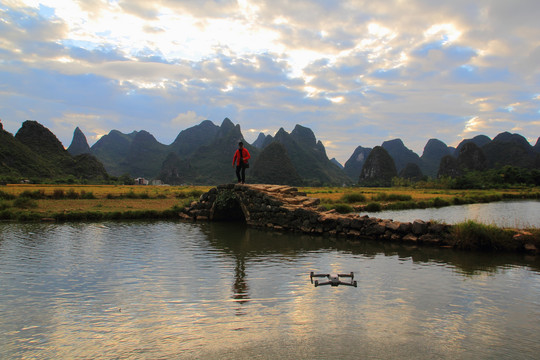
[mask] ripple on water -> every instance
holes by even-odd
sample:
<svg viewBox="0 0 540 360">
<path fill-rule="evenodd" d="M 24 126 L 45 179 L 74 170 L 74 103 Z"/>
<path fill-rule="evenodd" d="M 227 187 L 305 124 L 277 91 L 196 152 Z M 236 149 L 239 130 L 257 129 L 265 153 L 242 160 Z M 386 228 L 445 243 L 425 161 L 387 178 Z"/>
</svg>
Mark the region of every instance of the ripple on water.
<svg viewBox="0 0 540 360">
<path fill-rule="evenodd" d="M 0 357 L 5 358 L 141 358 L 355 358 L 359 356 L 392 358 L 412 354 L 419 358 L 463 358 L 473 353 L 485 358 L 518 355 L 533 358 L 540 349 L 538 316 L 540 312 L 540 277 L 535 263 L 525 263 L 518 257 L 481 256 L 429 248 L 415 248 L 366 243 L 346 246 L 296 234 L 281 235 L 224 224 L 190 224 L 171 222 L 121 222 L 96 224 L 0 224 Z M 309 280 L 309 271 L 332 272 L 354 272 L 359 287 L 314 287 Z"/>
</svg>

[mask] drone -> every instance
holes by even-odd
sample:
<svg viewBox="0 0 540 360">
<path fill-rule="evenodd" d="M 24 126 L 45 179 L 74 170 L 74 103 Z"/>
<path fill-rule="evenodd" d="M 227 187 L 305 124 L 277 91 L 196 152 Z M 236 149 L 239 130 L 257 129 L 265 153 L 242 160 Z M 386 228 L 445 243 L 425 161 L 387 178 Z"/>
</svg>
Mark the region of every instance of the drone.
<svg viewBox="0 0 540 360">
<path fill-rule="evenodd" d="M 315 274 L 314 272 L 310 272 L 310 278 L 311 282 L 315 287 L 325 285 L 330 285 L 334 287 L 341 285 L 352 286 L 357 287 L 357 281 L 354 280 L 354 273 L 350 271 L 350 274 Z M 313 281 L 313 277 L 325 277 L 329 280 L 324 282 L 320 282 L 317 280 Z M 339 279 L 344 277 L 351 278 L 350 282 L 344 282 Z"/>
</svg>

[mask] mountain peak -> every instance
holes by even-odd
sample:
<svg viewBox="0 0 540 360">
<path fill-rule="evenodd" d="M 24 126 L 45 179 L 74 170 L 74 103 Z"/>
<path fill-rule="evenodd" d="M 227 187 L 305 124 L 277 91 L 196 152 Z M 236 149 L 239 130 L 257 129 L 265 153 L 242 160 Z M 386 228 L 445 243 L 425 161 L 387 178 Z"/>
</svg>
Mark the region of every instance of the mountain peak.
<svg viewBox="0 0 540 360">
<path fill-rule="evenodd" d="M 527 148 L 531 147 L 530 143 L 526 140 L 526 138 L 521 135 L 517 134 L 513 134 L 509 132 L 505 132 L 498 134 L 493 140 L 493 142 L 510 142 L 514 143 L 519 144 Z"/>
<path fill-rule="evenodd" d="M 15 136 L 15 138 L 26 145 L 34 151 L 43 155 L 57 154 L 65 152 L 65 149 L 61 143 L 53 133 L 46 127 L 36 121 L 30 120 L 26 120 Z"/>
<path fill-rule="evenodd" d="M 229 130 L 233 129 L 235 126 L 233 122 L 228 118 L 226 117 L 222 122 L 221 126 L 220 126 L 222 130 L 228 131 Z"/>
<path fill-rule="evenodd" d="M 394 161 L 397 171 L 401 171 L 408 163 L 414 163 L 419 165 L 421 162 L 419 156 L 411 150 L 406 147 L 401 139 L 397 138 L 399 139 L 395 139 L 383 142 L 384 143 L 380 146 L 387 151 Z"/>
<path fill-rule="evenodd" d="M 311 129 L 297 124 L 293 130 L 290 135 L 294 138 L 293 139 L 297 141 L 306 145 L 313 146 L 315 146 L 317 142 L 316 139 L 315 135 Z"/>
<path fill-rule="evenodd" d="M 88 144 L 87 140 L 84 134 L 80 129 L 81 128 L 77 127 L 75 128 L 73 136 L 72 141 L 70 145 L 67 150 L 70 154 L 74 156 L 87 153 L 90 153 L 90 148 Z"/>
<path fill-rule="evenodd" d="M 257 138 L 253 143 L 252 145 L 257 148 L 263 148 L 266 137 L 264 133 L 260 132 Z"/>
</svg>

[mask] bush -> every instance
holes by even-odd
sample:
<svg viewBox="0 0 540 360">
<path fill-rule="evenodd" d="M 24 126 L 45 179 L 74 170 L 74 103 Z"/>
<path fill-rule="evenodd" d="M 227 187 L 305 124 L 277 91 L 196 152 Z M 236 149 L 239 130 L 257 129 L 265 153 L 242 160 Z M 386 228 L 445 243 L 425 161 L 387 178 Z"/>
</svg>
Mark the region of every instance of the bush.
<svg viewBox="0 0 540 360">
<path fill-rule="evenodd" d="M 414 201 L 399 201 L 401 202 L 396 202 L 388 204 L 385 208 L 385 209 L 390 210 L 400 210 L 413 209 L 417 208 L 417 203 Z"/>
<path fill-rule="evenodd" d="M 432 201 L 433 207 L 442 207 L 449 206 L 452 204 L 447 200 L 443 199 L 439 197 L 435 197 Z"/>
<path fill-rule="evenodd" d="M 402 194 L 398 194 L 381 192 L 376 195 L 372 197 L 372 200 L 377 201 L 391 201 L 389 202 L 396 201 L 408 201 L 412 200 L 412 196 L 410 195 Z"/>
<path fill-rule="evenodd" d="M 1 200 L 0 201 L 0 211 L 6 210 L 7 209 L 11 207 L 12 207 L 11 203 L 7 201 Z"/>
<path fill-rule="evenodd" d="M 196 189 L 194 189 L 190 191 L 189 194 L 191 197 L 198 198 L 204 193 L 203 191 Z"/>
<path fill-rule="evenodd" d="M 351 193 L 343 195 L 341 199 L 347 203 L 354 203 L 365 202 L 366 200 L 366 196 L 360 193 Z"/>
<path fill-rule="evenodd" d="M 460 249 L 475 250 L 487 250 L 491 251 L 496 250 L 516 250 L 517 245 L 513 243 L 513 232 L 510 230 L 502 229 L 492 225 L 485 225 L 469 220 L 468 221 L 461 223 L 455 225 L 452 229 L 453 245 Z"/>
<path fill-rule="evenodd" d="M 24 209 L 36 208 L 38 206 L 36 201 L 30 198 L 26 197 L 20 197 L 13 201 L 13 206 L 17 208 Z"/>
<path fill-rule="evenodd" d="M 343 214 L 350 213 L 355 211 L 350 205 L 344 204 L 337 204 L 333 206 L 333 210 L 334 208 L 338 213 Z"/>
<path fill-rule="evenodd" d="M 43 199 L 47 197 L 46 196 L 44 190 L 37 190 L 33 191 L 25 190 L 19 196 L 19 198 L 39 199 Z"/>
<path fill-rule="evenodd" d="M 139 197 L 132 189 L 131 191 L 130 191 L 124 195 L 126 198 L 131 199 L 135 199 Z"/>
<path fill-rule="evenodd" d="M 378 212 L 382 210 L 382 207 L 380 203 L 374 202 L 370 202 L 372 203 L 367 204 L 366 208 L 365 206 L 365 211 L 370 212 Z"/>
<path fill-rule="evenodd" d="M 79 194 L 75 191 L 73 189 L 69 189 L 65 196 L 66 198 L 71 199 L 77 199 L 79 198 Z"/>
<path fill-rule="evenodd" d="M 65 194 L 63 189 L 54 189 L 52 196 L 53 199 L 61 199 L 65 198 Z"/>
<path fill-rule="evenodd" d="M 7 200 L 12 200 L 16 198 L 15 196 L 9 193 L 2 191 L 0 191 L 0 199 Z"/>
<path fill-rule="evenodd" d="M 96 198 L 92 192 L 81 191 L 80 198 L 83 199 L 94 199 Z"/>
</svg>

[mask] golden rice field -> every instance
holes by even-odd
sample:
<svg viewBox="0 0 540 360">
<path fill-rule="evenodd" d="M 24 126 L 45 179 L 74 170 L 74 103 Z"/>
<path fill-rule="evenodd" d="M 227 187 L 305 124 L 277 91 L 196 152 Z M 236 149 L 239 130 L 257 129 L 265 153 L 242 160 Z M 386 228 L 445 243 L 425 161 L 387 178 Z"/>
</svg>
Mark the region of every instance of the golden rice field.
<svg viewBox="0 0 540 360">
<path fill-rule="evenodd" d="M 105 212 L 139 210 L 148 210 L 163 211 L 196 199 L 203 193 L 209 190 L 212 186 L 147 186 L 125 185 L 51 185 L 11 184 L 0 187 L 0 191 L 18 197 L 22 194 L 38 192 L 44 196 L 35 200 L 38 205 L 31 211 L 46 214 L 68 212 L 81 212 L 94 211 Z M 344 202 L 356 205 L 377 201 L 383 203 L 394 200 L 385 199 L 383 195 L 390 195 L 396 198 L 400 196 L 406 198 L 410 202 L 419 202 L 440 199 L 451 202 L 461 198 L 474 199 L 478 202 L 492 201 L 497 198 L 534 197 L 540 193 L 540 188 L 489 190 L 452 190 L 430 189 L 396 188 L 325 187 L 302 187 L 300 191 L 306 192 L 308 196 L 319 198 L 323 204 L 335 204 Z M 352 194 L 362 196 L 361 200 L 346 200 L 346 196 Z M 78 199 L 68 198 L 70 193 L 82 195 Z M 59 199 L 55 199 L 55 193 L 67 195 Z M 81 194 L 91 194 L 91 198 L 85 197 Z"/>
</svg>

